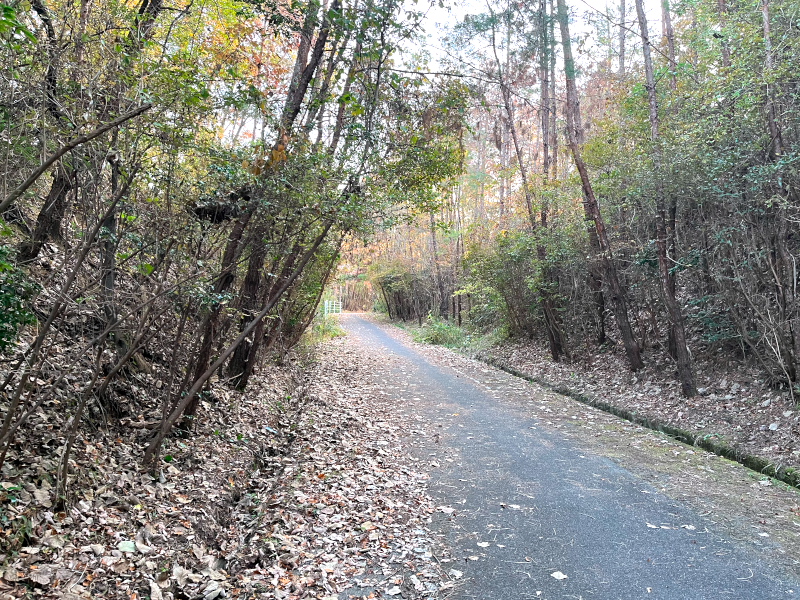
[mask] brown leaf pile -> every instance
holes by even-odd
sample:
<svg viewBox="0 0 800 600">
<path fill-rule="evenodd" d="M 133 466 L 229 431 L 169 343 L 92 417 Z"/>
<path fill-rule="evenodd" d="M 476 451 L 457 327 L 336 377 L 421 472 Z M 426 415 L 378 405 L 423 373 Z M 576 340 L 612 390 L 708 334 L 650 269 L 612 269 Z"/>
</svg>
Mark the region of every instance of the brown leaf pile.
<svg viewBox="0 0 800 600">
<path fill-rule="evenodd" d="M 145 419 L 82 430 L 73 453 L 71 499 L 64 507 L 56 504 L 53 475 L 60 451 L 43 412 L 32 431 L 41 437 L 21 439 L 2 474 L 0 522 L 3 528 L 0 598 L 104 598 L 165 600 L 235 598 L 283 599 L 355 597 L 433 598 L 451 586 L 433 557 L 434 540 L 426 527 L 435 508 L 426 493 L 427 475 L 416 471 L 401 447 L 402 425 L 374 391 L 358 383 L 357 356 L 336 341 L 321 351 L 320 360 L 299 375 L 296 369 L 267 367 L 244 395 L 218 385 L 204 401 L 195 432 L 185 438 L 173 437 L 164 448 L 159 473 L 142 472 L 139 464 L 149 433 Z"/>
</svg>

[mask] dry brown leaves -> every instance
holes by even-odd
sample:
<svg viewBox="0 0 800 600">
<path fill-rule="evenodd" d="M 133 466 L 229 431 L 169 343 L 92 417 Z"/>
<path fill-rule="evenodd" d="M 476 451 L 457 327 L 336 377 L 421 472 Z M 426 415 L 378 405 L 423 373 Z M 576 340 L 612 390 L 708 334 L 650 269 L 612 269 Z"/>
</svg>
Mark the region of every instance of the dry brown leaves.
<svg viewBox="0 0 800 600">
<path fill-rule="evenodd" d="M 300 385 L 291 370 L 267 367 L 244 395 L 216 386 L 213 396 L 204 400 L 196 432 L 185 439 L 174 437 L 164 446 L 159 473 L 141 472 L 139 462 L 148 437 L 148 415 L 112 427 L 82 431 L 73 454 L 72 499 L 64 508 L 55 506 L 53 473 L 62 449 L 48 410 L 39 415 L 31 434 L 21 439 L 2 474 L 0 521 L 5 539 L 0 557 L 0 598 L 92 598 L 165 600 L 235 598 L 284 599 L 358 597 L 435 598 L 450 586 L 432 554 L 433 541 L 426 525 L 435 509 L 425 491 L 427 475 L 416 471 L 399 444 L 404 428 L 370 388 L 358 387 L 358 357 L 335 341 L 306 372 Z"/>
</svg>

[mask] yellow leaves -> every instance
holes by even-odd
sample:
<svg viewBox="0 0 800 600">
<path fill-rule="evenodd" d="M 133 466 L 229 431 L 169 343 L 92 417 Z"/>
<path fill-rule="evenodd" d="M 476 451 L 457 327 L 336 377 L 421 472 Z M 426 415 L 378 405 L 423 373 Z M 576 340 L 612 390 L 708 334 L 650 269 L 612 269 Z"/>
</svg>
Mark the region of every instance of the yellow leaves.
<svg viewBox="0 0 800 600">
<path fill-rule="evenodd" d="M 287 134 L 283 134 L 280 139 L 269 152 L 268 155 L 263 154 L 263 149 L 259 149 L 259 153 L 252 162 L 246 160 L 242 162 L 242 167 L 254 176 L 260 176 L 270 171 L 274 171 L 283 163 L 288 162 L 288 154 L 286 149 L 289 139 Z"/>
<path fill-rule="evenodd" d="M 273 167 L 283 162 L 287 162 L 288 156 L 285 150 L 284 146 L 279 144 L 276 149 L 272 149 L 270 159 L 268 165 Z"/>
</svg>

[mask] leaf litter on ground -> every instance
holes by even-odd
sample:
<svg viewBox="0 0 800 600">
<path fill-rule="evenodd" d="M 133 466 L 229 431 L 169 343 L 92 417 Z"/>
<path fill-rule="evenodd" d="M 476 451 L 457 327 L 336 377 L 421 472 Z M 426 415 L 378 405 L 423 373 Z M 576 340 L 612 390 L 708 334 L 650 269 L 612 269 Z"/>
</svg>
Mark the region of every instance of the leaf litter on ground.
<svg viewBox="0 0 800 600">
<path fill-rule="evenodd" d="M 366 360 L 334 341 L 318 349 L 317 360 L 303 369 L 265 367 L 245 393 L 232 392 L 218 383 L 203 403 L 191 437 L 172 437 L 165 446 L 161 466 L 155 474 L 140 471 L 140 460 L 150 430 L 137 426 L 145 417 L 102 427 L 83 428 L 73 451 L 70 501 L 63 510 L 56 511 L 52 477 L 59 453 L 57 447 L 44 447 L 22 437 L 0 478 L 3 517 L 15 539 L 6 538 L 0 551 L 0 600 L 20 598 L 210 600 L 225 598 L 285 599 L 359 597 L 438 598 L 452 586 L 451 578 L 435 560 L 433 535 L 427 527 L 431 514 L 439 510 L 426 492 L 427 476 L 404 452 L 401 440 L 410 427 L 377 391 L 359 383 L 359 362 Z M 48 430 L 49 413 L 41 412 L 35 431 Z"/>
</svg>

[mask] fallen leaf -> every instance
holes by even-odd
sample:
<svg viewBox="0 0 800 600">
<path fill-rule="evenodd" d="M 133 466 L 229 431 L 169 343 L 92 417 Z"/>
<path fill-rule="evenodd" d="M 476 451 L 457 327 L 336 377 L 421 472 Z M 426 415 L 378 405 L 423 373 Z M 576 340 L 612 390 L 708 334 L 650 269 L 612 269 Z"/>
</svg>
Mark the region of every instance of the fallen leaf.
<svg viewBox="0 0 800 600">
<path fill-rule="evenodd" d="M 41 489 L 35 489 L 33 493 L 34 498 L 38 504 L 46 508 L 52 507 L 52 502 L 50 498 L 50 494 L 47 490 Z"/>
<path fill-rule="evenodd" d="M 150 589 L 150 600 L 162 600 L 163 596 L 160 588 L 156 582 L 151 580 L 149 583 Z"/>
<path fill-rule="evenodd" d="M 50 584 L 54 572 L 52 568 L 46 565 L 42 565 L 35 569 L 32 568 L 28 575 L 29 579 L 40 585 L 45 586 Z"/>
<path fill-rule="evenodd" d="M 181 566 L 177 564 L 173 565 L 172 576 L 180 588 L 185 587 L 188 578 L 192 571 L 190 571 Z"/>
</svg>

